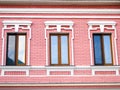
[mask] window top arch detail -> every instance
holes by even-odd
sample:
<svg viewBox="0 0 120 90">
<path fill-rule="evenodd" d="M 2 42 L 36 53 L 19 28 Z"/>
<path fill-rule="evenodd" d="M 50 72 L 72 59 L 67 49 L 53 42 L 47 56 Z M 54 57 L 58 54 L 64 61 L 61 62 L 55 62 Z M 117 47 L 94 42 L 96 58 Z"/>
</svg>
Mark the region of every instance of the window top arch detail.
<svg viewBox="0 0 120 90">
<path fill-rule="evenodd" d="M 100 29 L 100 32 L 104 32 L 104 29 L 112 30 L 116 30 L 115 29 L 116 22 L 112 21 L 89 21 L 88 24 L 89 26 L 89 30 L 95 30 Z M 96 27 L 93 26 L 97 25 L 96 26 Z M 110 26 L 112 27 L 109 27 Z"/>
<path fill-rule="evenodd" d="M 72 21 L 46 21 L 45 23 L 47 31 L 49 29 L 56 29 L 58 31 L 56 32 L 61 32 L 61 29 L 65 29 L 65 30 L 69 29 L 72 30 L 73 28 L 72 29 L 73 23 Z M 50 27 L 50 26 L 54 26 L 55 27 Z"/>
<path fill-rule="evenodd" d="M 3 23 L 4 27 L 3 29 L 13 29 L 14 28 L 15 29 L 15 32 L 18 32 L 19 28 L 26 29 L 30 30 L 31 28 L 30 28 L 30 25 L 33 23 L 31 21 L 3 21 L 2 23 Z M 7 26 L 12 25 L 10 27 Z M 24 26 L 24 25 L 26 25 Z M 25 26 L 27 26 L 25 27 Z"/>
</svg>

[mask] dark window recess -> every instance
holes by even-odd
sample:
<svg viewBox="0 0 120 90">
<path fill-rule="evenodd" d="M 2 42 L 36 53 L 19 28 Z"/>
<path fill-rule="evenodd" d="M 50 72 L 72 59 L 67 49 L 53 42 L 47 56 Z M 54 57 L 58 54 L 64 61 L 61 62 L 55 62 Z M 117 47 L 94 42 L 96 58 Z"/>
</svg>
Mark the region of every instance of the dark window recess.
<svg viewBox="0 0 120 90">
<path fill-rule="evenodd" d="M 94 55 L 95 65 L 113 65 L 112 53 L 111 42 L 111 35 L 109 34 L 94 34 L 93 37 Z"/>
<path fill-rule="evenodd" d="M 7 52 L 6 61 L 6 65 L 14 65 L 12 66 L 17 65 L 25 65 L 26 63 L 26 34 L 7 34 Z"/>
</svg>

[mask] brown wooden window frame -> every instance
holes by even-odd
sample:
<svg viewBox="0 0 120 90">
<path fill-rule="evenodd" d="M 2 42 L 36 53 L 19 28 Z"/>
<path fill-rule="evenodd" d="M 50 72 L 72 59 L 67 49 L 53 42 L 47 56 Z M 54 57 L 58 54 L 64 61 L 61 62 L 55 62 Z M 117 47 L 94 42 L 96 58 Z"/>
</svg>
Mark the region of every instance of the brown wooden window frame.
<svg viewBox="0 0 120 90">
<path fill-rule="evenodd" d="M 51 33 L 49 36 L 50 40 L 49 44 L 50 42 L 50 65 L 53 66 L 69 66 L 70 64 L 69 51 L 69 34 L 67 33 L 57 34 L 59 33 Z M 52 64 L 52 63 L 51 59 L 52 61 L 51 54 L 51 36 L 57 36 L 58 38 L 58 64 Z M 68 64 L 62 64 L 61 61 L 62 63 L 61 56 L 61 36 L 67 36 L 67 40 L 68 48 Z"/>
<path fill-rule="evenodd" d="M 27 42 L 26 44 L 27 40 L 27 36 L 26 33 L 7 33 L 7 42 L 6 55 L 6 65 L 9 66 L 25 66 L 26 64 L 26 54 Z M 9 36 L 10 35 L 16 36 L 15 37 L 15 65 L 8 65 L 7 62 L 8 50 L 8 46 L 9 38 L 8 40 Z M 20 36 L 25 36 L 25 63 L 21 64 L 18 63 L 18 47 L 19 39 L 18 41 L 19 37 Z"/>
<path fill-rule="evenodd" d="M 104 33 L 106 34 L 100 33 L 94 33 L 93 36 L 93 42 L 94 56 L 94 62 L 97 62 L 95 60 L 95 55 L 94 42 L 94 35 L 99 35 L 100 37 L 101 49 L 102 47 L 101 51 L 102 55 L 102 64 L 97 64 L 95 63 L 95 65 L 101 66 L 99 65 L 106 66 L 112 66 L 113 64 L 113 57 L 112 44 L 112 40 L 111 35 L 112 37 L 111 33 Z M 104 51 L 105 51 L 104 47 L 104 43 L 103 39 L 104 41 L 103 36 L 105 35 L 110 36 L 110 45 L 111 57 L 112 61 L 111 59 L 111 64 L 106 64 L 105 61 L 105 55 Z"/>
</svg>

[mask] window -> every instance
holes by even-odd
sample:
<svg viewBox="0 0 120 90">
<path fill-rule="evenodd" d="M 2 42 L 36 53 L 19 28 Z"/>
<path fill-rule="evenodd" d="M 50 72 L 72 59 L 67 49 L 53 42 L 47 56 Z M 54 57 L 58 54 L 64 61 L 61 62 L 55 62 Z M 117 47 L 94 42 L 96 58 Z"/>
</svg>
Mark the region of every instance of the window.
<svg viewBox="0 0 120 90">
<path fill-rule="evenodd" d="M 63 66 L 61 65 L 65 66 L 63 65 L 69 65 L 69 35 L 67 34 L 50 34 L 50 60 L 51 58 L 50 63 L 52 65 Z"/>
<path fill-rule="evenodd" d="M 19 65 L 25 65 L 26 63 L 25 59 L 26 53 L 25 55 L 26 49 L 25 51 L 26 47 L 26 34 L 18 34 L 16 33 L 12 34 L 8 33 L 7 36 L 7 54 L 6 61 L 6 65 L 14 65 L 12 66 Z"/>
<path fill-rule="evenodd" d="M 112 65 L 113 64 L 112 55 L 111 40 L 111 35 L 109 34 L 95 34 L 93 35 L 94 49 L 94 55 L 95 65 Z"/>
</svg>

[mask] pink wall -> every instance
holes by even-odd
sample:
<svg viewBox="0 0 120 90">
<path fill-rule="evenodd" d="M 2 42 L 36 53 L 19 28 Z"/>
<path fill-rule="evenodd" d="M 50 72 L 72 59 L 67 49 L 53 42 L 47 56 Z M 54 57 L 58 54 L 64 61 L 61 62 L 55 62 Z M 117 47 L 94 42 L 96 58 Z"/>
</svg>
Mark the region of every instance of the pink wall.
<svg viewBox="0 0 120 90">
<path fill-rule="evenodd" d="M 62 19 L 61 18 L 57 19 L 53 18 L 52 19 L 48 18 L 21 18 L 6 18 L 2 17 L 4 18 L 0 18 L 0 66 L 2 63 L 1 64 L 2 60 L 1 61 L 2 54 L 2 30 L 3 26 L 2 21 L 5 20 L 18 20 L 32 21 L 31 30 L 32 28 L 32 34 L 30 42 L 31 42 L 30 53 L 30 66 L 46 66 L 46 49 L 45 30 L 45 26 L 44 22 L 47 21 L 70 21 L 74 22 L 73 28 L 74 30 L 74 59 L 75 67 L 80 66 L 91 66 L 90 51 L 90 42 L 88 38 L 88 29 L 89 27 L 87 23 L 89 22 L 87 21 L 114 21 L 116 22 L 117 40 L 116 39 L 117 43 L 118 60 L 119 66 L 120 64 L 120 18 L 114 19 L 116 18 L 105 18 L 107 19 L 100 18 L 96 19 L 90 18 L 74 18 L 70 19 L 66 18 Z M 29 70 L 29 76 L 25 76 L 26 71 L 22 71 L 18 70 L 17 72 L 13 71 L 4 71 L 5 75 L 3 76 L 0 75 L 0 83 L 7 83 L 5 82 L 12 83 L 72 83 L 99 82 L 120 82 L 120 72 L 118 76 L 116 75 L 116 71 L 112 70 L 101 71 L 97 71 L 95 72 L 96 76 L 92 75 L 92 70 L 91 68 L 87 69 L 70 69 L 73 70 L 74 74 L 72 77 L 71 72 L 72 71 L 66 70 L 67 71 L 50 71 L 50 75 L 48 77 L 47 74 L 47 69 L 43 68 L 38 68 L 30 69 L 31 68 L 25 70 Z M 120 16 L 119 14 L 117 15 L 106 15 L 100 15 L 96 14 L 98 15 L 78 14 L 53 14 L 0 14 L 0 15 L 4 15 L 8 16 L 12 15 L 13 16 L 26 15 L 31 16 L 29 15 L 38 16 L 72 16 L 70 15 L 75 16 L 106 16 L 104 17 L 111 16 Z M 4 55 L 6 52 L 6 33 L 11 31 L 7 30 L 5 32 L 4 38 L 5 37 L 5 49 Z M 104 32 L 111 32 L 113 36 L 112 39 L 114 42 L 114 30 L 108 31 L 107 30 Z M 72 61 L 71 54 L 72 56 L 71 46 L 70 47 L 70 64 Z M 115 55 L 116 53 L 114 43 L 113 41 L 113 51 Z M 62 32 L 69 32 L 70 35 L 68 36 L 71 37 L 71 31 L 66 31 L 62 30 Z M 99 30 L 95 31 L 91 31 L 90 33 L 92 36 L 92 33 L 97 32 L 99 32 Z M 112 6 L 109 8 L 120 8 L 119 6 L 116 7 Z M 49 32 L 53 32 L 51 31 L 47 31 L 47 35 L 49 35 Z M 116 60 L 115 57 L 114 55 L 113 57 L 114 59 L 112 60 Z M 71 44 L 71 40 L 69 37 L 69 40 Z M 5 55 L 4 57 L 4 64 L 5 62 Z M 27 29 L 26 31 L 23 31 L 28 33 Z M 116 61 L 115 61 L 114 65 L 116 65 Z M 73 8 L 77 8 L 75 7 L 70 7 Z M 1 68 L 0 68 L 1 71 L 3 69 Z M 82 7 L 86 8 L 85 6 Z M 105 5 L 104 8 L 106 8 Z M 65 70 L 67 68 L 63 69 Z M 95 6 L 91 7 L 92 8 Z M 99 7 L 94 7 L 97 8 Z"/>
</svg>

